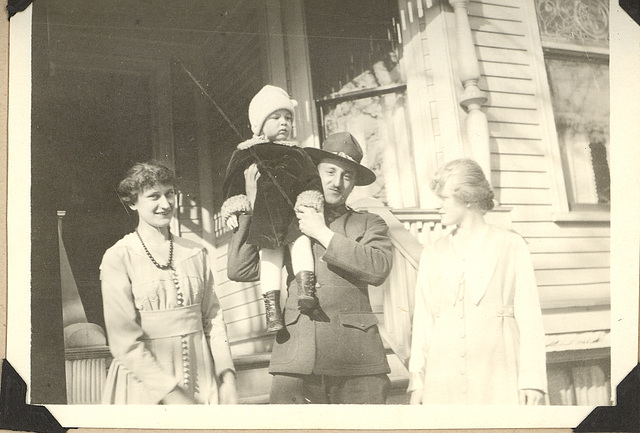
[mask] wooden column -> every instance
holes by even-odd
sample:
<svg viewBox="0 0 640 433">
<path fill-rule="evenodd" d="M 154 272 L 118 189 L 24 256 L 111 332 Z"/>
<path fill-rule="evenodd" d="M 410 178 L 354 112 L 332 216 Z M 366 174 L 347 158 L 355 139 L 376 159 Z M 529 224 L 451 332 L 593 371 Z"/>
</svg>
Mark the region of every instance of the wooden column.
<svg viewBox="0 0 640 433">
<path fill-rule="evenodd" d="M 460 104 L 467 112 L 466 127 L 468 139 L 472 152 L 472 156 L 480 165 L 485 173 L 487 179 L 491 179 L 490 149 L 488 123 L 486 115 L 480 107 L 487 101 L 486 95 L 478 86 L 480 75 L 479 63 L 476 55 L 467 10 L 468 0 L 448 0 L 454 10 L 456 25 L 457 54 L 459 74 L 464 90 L 459 100 Z"/>
</svg>

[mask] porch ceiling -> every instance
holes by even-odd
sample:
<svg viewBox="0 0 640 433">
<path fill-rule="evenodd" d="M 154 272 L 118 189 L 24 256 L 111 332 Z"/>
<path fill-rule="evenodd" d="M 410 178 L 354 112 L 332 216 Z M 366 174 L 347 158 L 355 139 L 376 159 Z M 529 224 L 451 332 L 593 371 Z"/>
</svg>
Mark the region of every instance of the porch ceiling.
<svg viewBox="0 0 640 433">
<path fill-rule="evenodd" d="M 108 35 L 128 36 L 133 34 L 144 35 L 148 39 L 160 42 L 202 46 L 210 35 L 220 30 L 227 18 L 246 4 L 248 0 L 222 0 L 208 1 L 178 0 L 146 0 L 142 1 L 120 0 L 50 0 L 42 4 L 40 13 L 34 13 L 34 25 L 43 24 L 49 26 L 51 39 L 55 39 L 57 33 L 68 31 L 77 32 L 83 29 L 91 29 L 93 33 L 99 32 Z"/>
</svg>

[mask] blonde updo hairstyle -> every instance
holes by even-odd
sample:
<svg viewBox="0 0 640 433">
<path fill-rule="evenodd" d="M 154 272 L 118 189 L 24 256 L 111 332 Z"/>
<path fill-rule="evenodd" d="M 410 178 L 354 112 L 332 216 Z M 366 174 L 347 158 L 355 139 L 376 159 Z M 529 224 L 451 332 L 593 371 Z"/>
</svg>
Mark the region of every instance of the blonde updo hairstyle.
<svg viewBox="0 0 640 433">
<path fill-rule="evenodd" d="M 438 169 L 431 182 L 431 190 L 439 196 L 447 180 L 453 179 L 454 185 L 453 184 L 454 197 L 461 202 L 473 206 L 484 213 L 493 209 L 495 204 L 494 199 L 494 193 L 479 164 L 475 160 L 464 158 L 450 161 Z"/>
</svg>

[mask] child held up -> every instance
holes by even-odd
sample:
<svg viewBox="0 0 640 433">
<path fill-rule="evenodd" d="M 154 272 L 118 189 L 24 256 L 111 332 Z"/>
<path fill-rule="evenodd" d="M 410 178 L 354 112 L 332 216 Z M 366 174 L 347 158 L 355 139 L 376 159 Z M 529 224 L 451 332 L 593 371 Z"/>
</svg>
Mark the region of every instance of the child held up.
<svg viewBox="0 0 640 433">
<path fill-rule="evenodd" d="M 247 243 L 260 247 L 260 284 L 265 304 L 268 331 L 275 332 L 284 327 L 280 299 L 280 292 L 282 285 L 282 271 L 285 253 L 288 248 L 298 288 L 298 307 L 303 314 L 312 314 L 319 306 L 315 291 L 314 261 L 311 246 L 311 240 L 300 231 L 295 212 L 302 206 L 309 206 L 322 212 L 324 201 L 320 179 L 315 165 L 305 150 L 290 140 L 293 130 L 294 109 L 297 104 L 282 88 L 266 85 L 256 94 L 250 103 L 248 111 L 253 137 L 239 144 L 233 154 L 229 163 L 223 187 L 223 203 L 221 211 L 223 221 L 229 229 L 234 230 L 238 227 L 238 214 L 252 213 L 252 221 L 248 236 Z M 257 168 L 257 190 L 253 204 L 247 196 L 244 172 L 254 164 Z"/>
</svg>

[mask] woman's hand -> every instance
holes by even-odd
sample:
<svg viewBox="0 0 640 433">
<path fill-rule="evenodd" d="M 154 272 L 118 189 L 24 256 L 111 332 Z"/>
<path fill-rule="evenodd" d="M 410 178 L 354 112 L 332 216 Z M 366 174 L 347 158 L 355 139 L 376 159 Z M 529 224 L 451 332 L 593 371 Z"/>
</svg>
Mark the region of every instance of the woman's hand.
<svg viewBox="0 0 640 433">
<path fill-rule="evenodd" d="M 180 404 L 197 404 L 196 400 L 186 394 L 183 389 L 177 386 L 163 398 L 162 402 L 167 405 Z"/>
<path fill-rule="evenodd" d="M 535 389 L 523 389 L 519 391 L 519 400 L 521 405 L 540 405 L 542 402 L 544 394 L 542 391 Z"/>
<path fill-rule="evenodd" d="M 229 372 L 224 373 L 221 379 L 222 381 L 218 390 L 219 404 L 238 404 L 238 396 L 236 384 L 236 375 L 231 371 L 227 371 Z"/>
<path fill-rule="evenodd" d="M 245 185 L 245 189 L 247 197 L 253 209 L 256 197 L 257 191 L 257 182 L 260 177 L 260 172 L 258 171 L 257 164 L 253 163 L 244 171 Z"/>
<path fill-rule="evenodd" d="M 422 404 L 422 398 L 423 390 L 419 389 L 417 390 L 412 391 L 410 398 L 410 404 L 413 405 L 417 405 Z"/>
<path fill-rule="evenodd" d="M 226 225 L 229 230 L 234 231 L 237 229 L 238 225 L 238 218 L 237 214 L 232 214 L 231 216 L 230 214 L 226 221 Z"/>
</svg>

